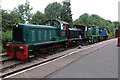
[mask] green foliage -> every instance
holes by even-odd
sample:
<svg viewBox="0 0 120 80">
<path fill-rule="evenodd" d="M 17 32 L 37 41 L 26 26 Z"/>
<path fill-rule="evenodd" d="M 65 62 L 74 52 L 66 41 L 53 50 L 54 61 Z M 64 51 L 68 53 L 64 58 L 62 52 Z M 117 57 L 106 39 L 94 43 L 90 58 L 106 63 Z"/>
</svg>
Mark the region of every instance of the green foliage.
<svg viewBox="0 0 120 80">
<path fill-rule="evenodd" d="M 2 32 L 2 44 L 6 44 L 6 42 L 11 42 L 12 40 L 12 31 L 5 31 L 7 32 Z"/>
<path fill-rule="evenodd" d="M 48 5 L 45 9 L 45 13 L 47 18 L 50 19 L 60 19 L 61 12 L 62 6 L 60 3 L 55 2 L 53 3 Z"/>
<path fill-rule="evenodd" d="M 11 11 L 2 10 L 1 12 L 2 14 L 2 25 L 3 31 L 10 30 L 12 30 L 12 26 L 15 24 L 20 23 L 25 23 L 27 20 L 29 22 L 31 18 L 32 14 L 29 12 L 33 9 L 31 8 L 30 7 L 29 1 L 28 3 L 27 3 L 20 5 L 16 8 L 15 8 Z"/>
<path fill-rule="evenodd" d="M 6 51 L 1 45 L 0 47 L 0 54 L 3 53 L 7 52 Z"/>
<path fill-rule="evenodd" d="M 5 52 L 5 48 L 4 50 L 2 46 L 4 45 L 8 42 L 12 42 L 12 31 L 8 31 L 4 32 L 2 30 L 2 45 L 1 47 L 0 45 L 0 50 L 1 48 L 3 53 Z"/>
<path fill-rule="evenodd" d="M 38 11 L 32 16 L 32 18 L 30 22 L 32 24 L 38 25 L 42 25 L 46 19 L 46 18 L 45 14 L 42 13 Z"/>
<path fill-rule="evenodd" d="M 1 55 L 2 47 L 2 31 L 0 31 L 0 53 Z"/>
<path fill-rule="evenodd" d="M 104 28 L 108 31 L 107 32 L 110 36 L 114 36 L 115 34 L 115 24 L 109 20 L 106 20 L 99 16 L 95 14 L 89 16 L 87 13 L 84 14 L 79 17 L 80 18 L 76 20 L 72 23 L 75 24 L 89 26 L 98 26 L 100 28 Z"/>
<path fill-rule="evenodd" d="M 69 22 L 67 23 L 72 23 L 73 19 L 72 21 L 72 17 L 70 5 L 71 5 L 70 2 L 63 2 L 63 6 L 61 12 L 61 20 L 64 21 Z"/>
<path fill-rule="evenodd" d="M 69 23 L 72 23 L 72 17 L 70 5 L 71 5 L 70 2 L 63 2 L 63 6 L 59 3 L 55 2 L 53 3 L 48 5 L 45 9 L 45 14 L 48 20 L 49 19 L 53 19 L 65 21 Z"/>
<path fill-rule="evenodd" d="M 75 24 L 78 25 L 82 25 L 89 26 L 89 21 L 90 23 L 89 19 L 89 15 L 86 13 L 82 15 L 78 18 L 80 19 L 78 19 L 74 22 L 74 26 Z"/>
<path fill-rule="evenodd" d="M 108 28 L 110 33 L 110 36 L 115 36 L 115 31 L 114 24 L 110 24 Z"/>
<path fill-rule="evenodd" d="M 19 5 L 16 9 L 15 7 L 13 11 L 17 13 L 21 18 L 23 20 L 24 20 L 25 23 L 26 21 L 30 22 L 31 16 L 32 14 L 29 12 L 34 8 L 30 8 L 30 4 L 31 3 L 27 2 L 24 4 Z"/>
<path fill-rule="evenodd" d="M 115 21 L 116 22 L 113 22 L 115 26 L 114 25 L 115 29 L 117 29 L 119 28 L 119 22 Z"/>
<path fill-rule="evenodd" d="M 8 11 L 2 10 L 2 28 L 4 31 L 8 30 L 12 30 L 12 27 L 14 24 L 23 22 L 23 21 L 20 17 L 19 15 L 18 15 L 14 12 L 13 11 L 9 13 Z"/>
</svg>

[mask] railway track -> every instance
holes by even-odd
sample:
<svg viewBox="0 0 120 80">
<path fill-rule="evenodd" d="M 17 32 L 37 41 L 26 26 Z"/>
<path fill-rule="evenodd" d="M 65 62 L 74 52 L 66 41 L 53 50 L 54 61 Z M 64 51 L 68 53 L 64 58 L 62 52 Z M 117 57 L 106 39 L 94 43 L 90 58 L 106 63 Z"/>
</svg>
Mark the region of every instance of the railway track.
<svg viewBox="0 0 120 80">
<path fill-rule="evenodd" d="M 2 63 L 12 60 L 13 58 L 9 56 L 5 56 L 7 57 L 1 57 L 0 59 L 0 63 L 4 64 Z"/>
<path fill-rule="evenodd" d="M 29 59 L 24 61 L 15 59 L 8 56 L 4 57 L 1 61 L 2 65 L 2 67 L 0 67 L 0 71 L 2 74 L 1 76 L 0 74 L 0 78 L 3 78 L 15 73 L 21 71 L 32 67 L 35 66 L 48 62 L 63 56 L 65 55 L 65 53 L 63 54 L 57 54 L 55 53 L 59 53 L 63 51 L 75 48 L 76 47 L 71 47 L 73 48 L 64 49 L 58 50 L 60 51 L 52 52 L 52 53 L 37 57 L 33 57 Z"/>
<path fill-rule="evenodd" d="M 5 57 L 9 55 L 6 53 L 2 53 L 1 55 L 0 53 L 0 57 Z"/>
<path fill-rule="evenodd" d="M 65 56 L 63 55 L 53 58 L 43 61 L 30 65 L 20 69 L 17 69 L 17 70 L 6 73 L 5 73 L 0 77 L 3 78 L 4 78 L 12 74 L 19 72 L 23 70 L 28 69 L 35 66 L 49 62 L 54 60 L 60 57 Z"/>
</svg>

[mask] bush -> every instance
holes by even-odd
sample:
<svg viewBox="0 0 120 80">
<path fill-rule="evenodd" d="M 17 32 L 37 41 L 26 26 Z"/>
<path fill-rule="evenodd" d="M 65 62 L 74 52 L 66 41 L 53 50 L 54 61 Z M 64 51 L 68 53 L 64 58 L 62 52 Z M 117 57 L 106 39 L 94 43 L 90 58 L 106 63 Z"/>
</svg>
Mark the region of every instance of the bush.
<svg viewBox="0 0 120 80">
<path fill-rule="evenodd" d="M 7 42 L 11 42 L 12 40 L 12 31 L 5 31 L 7 32 L 2 32 L 2 44 L 6 44 Z"/>
<path fill-rule="evenodd" d="M 3 45 L 4 45 L 8 42 L 12 42 L 12 31 L 8 31 L 4 32 L 2 30 L 2 46 L 0 46 L 0 49 L 2 49 L 2 53 L 6 52 L 4 48 L 3 49 Z"/>
<path fill-rule="evenodd" d="M 1 45 L 0 47 L 0 54 L 3 53 L 7 52 L 6 51 Z"/>
<path fill-rule="evenodd" d="M 0 53 L 1 55 L 2 47 L 2 46 L 0 46 Z"/>
</svg>

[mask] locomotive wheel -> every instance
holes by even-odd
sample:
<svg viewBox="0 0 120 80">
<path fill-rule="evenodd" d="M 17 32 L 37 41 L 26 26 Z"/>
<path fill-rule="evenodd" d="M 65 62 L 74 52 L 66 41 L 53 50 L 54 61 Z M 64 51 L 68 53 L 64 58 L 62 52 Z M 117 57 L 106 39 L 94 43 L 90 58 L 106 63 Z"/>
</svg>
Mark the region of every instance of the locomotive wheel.
<svg viewBox="0 0 120 80">
<path fill-rule="evenodd" d="M 94 38 L 92 43 L 95 43 L 95 39 Z"/>
<path fill-rule="evenodd" d="M 48 54 L 52 52 L 52 50 L 51 49 L 47 49 L 46 52 L 46 54 Z"/>
<path fill-rule="evenodd" d="M 54 52 L 55 50 L 55 48 L 51 48 L 50 51 L 50 52 Z"/>
<path fill-rule="evenodd" d="M 61 48 L 58 46 L 57 49 L 58 50 Z"/>
<path fill-rule="evenodd" d="M 35 57 L 40 56 L 39 51 L 35 51 L 34 54 Z"/>
<path fill-rule="evenodd" d="M 60 49 L 60 47 L 56 47 L 54 50 L 56 51 Z"/>
<path fill-rule="evenodd" d="M 40 52 L 38 47 L 35 47 L 33 53 L 35 57 L 39 56 Z"/>
<path fill-rule="evenodd" d="M 87 46 L 89 43 L 87 40 L 86 42 Z"/>
<path fill-rule="evenodd" d="M 96 42 L 98 42 L 98 36 L 96 39 Z"/>
<path fill-rule="evenodd" d="M 57 47 L 56 48 L 55 46 L 54 51 L 57 51 Z"/>
<path fill-rule="evenodd" d="M 97 41 L 97 38 L 96 37 L 94 43 L 98 42 Z"/>
<path fill-rule="evenodd" d="M 42 49 L 40 52 L 40 56 L 43 56 L 44 55 L 44 51 Z"/>
<path fill-rule="evenodd" d="M 68 48 L 68 43 L 65 43 L 64 46 L 64 48 Z"/>
</svg>

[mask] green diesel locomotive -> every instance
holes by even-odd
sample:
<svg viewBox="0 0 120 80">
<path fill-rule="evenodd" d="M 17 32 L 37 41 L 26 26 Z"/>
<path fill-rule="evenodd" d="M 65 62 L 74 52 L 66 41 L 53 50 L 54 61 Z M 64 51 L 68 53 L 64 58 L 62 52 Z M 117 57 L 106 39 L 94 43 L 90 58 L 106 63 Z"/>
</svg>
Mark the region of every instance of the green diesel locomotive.
<svg viewBox="0 0 120 80">
<path fill-rule="evenodd" d="M 88 33 L 89 41 L 90 43 L 94 43 L 99 41 L 103 39 L 103 37 L 100 33 L 100 31 L 97 26 L 90 26 L 88 29 Z"/>
<path fill-rule="evenodd" d="M 13 26 L 13 35 L 12 39 L 13 38 L 11 43 L 7 42 L 5 50 L 6 49 L 8 54 L 11 56 L 16 58 L 19 59 L 23 60 L 28 58 L 32 55 L 33 55 L 37 56 L 42 54 L 46 52 L 49 52 L 57 50 L 60 48 L 67 48 L 69 46 L 77 45 L 81 44 L 82 40 L 82 39 L 78 37 L 82 34 L 82 30 L 80 29 L 69 28 L 69 27 L 68 23 L 62 21 L 56 20 L 49 20 L 45 22 L 45 25 L 38 25 L 22 24 L 18 24 Z"/>
</svg>

